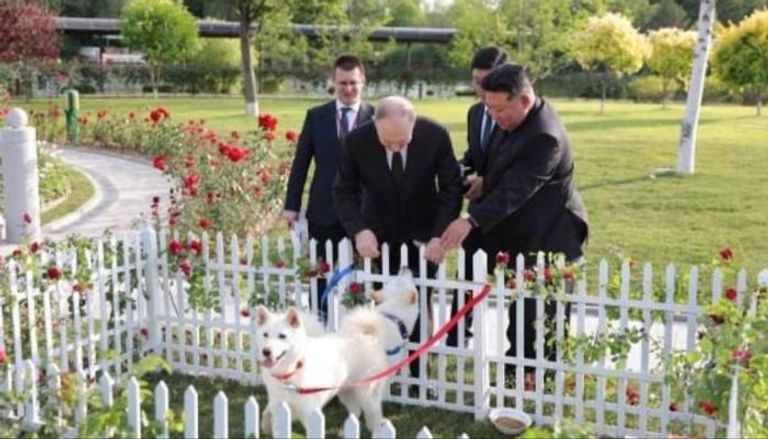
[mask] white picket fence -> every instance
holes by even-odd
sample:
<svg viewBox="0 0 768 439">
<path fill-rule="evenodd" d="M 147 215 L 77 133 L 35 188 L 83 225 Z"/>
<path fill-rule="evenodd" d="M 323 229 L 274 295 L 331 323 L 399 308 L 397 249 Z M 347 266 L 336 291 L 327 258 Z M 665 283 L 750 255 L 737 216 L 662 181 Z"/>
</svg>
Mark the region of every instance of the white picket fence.
<svg viewBox="0 0 768 439">
<path fill-rule="evenodd" d="M 205 269 L 204 298 L 218 300 L 218 309 L 195 310 L 189 306 L 189 286 L 183 274 L 169 263 L 168 246 L 173 237 L 149 229 L 94 243 L 85 259 L 92 272 L 92 286 L 86 294 L 76 293 L 66 281 L 46 282 L 9 264 L 9 290 L 0 301 L 0 348 L 12 355 L 15 368 L 21 372 L 27 360 L 38 369 L 53 361 L 62 372 L 77 371 L 91 378 L 107 374 L 125 380 L 138 356 L 151 351 L 162 355 L 177 373 L 231 378 L 247 384 L 260 384 L 255 320 L 251 317 L 253 295 L 277 294 L 280 302 L 307 306 L 310 294 L 318 298 L 317 279 L 303 280 L 296 266 L 306 258 L 306 247 L 295 241 L 247 238 L 243 246 L 235 235 L 227 240 L 217 233 L 211 249 L 207 235 L 202 237 L 201 262 Z M 649 336 L 633 346 L 625 368 L 604 359 L 588 365 L 579 352 L 574 363 L 546 360 L 542 337 L 537 338 L 535 359 L 505 356 L 507 307 L 517 297 L 534 297 L 538 316 L 544 315 L 544 300 L 523 287 L 523 257 L 517 257 L 516 288 L 508 288 L 503 275 L 496 275 L 491 295 L 474 310 L 473 342 L 463 347 L 464 321 L 460 322 L 460 347 L 448 347 L 443 340 L 419 361 L 420 377 L 411 377 L 405 370 L 394 376 L 384 400 L 472 414 L 477 421 L 486 417 L 491 407 L 510 406 L 527 410 L 538 425 L 553 425 L 564 417 L 599 434 L 620 436 L 665 437 L 680 430 L 680 425 L 694 425 L 709 438 L 724 431 L 714 420 L 696 413 L 694 401 L 680 401 L 676 410 L 671 410 L 672 397 L 658 368 L 659 356 L 695 348 L 702 297 L 720 298 L 724 280 L 721 272 L 714 271 L 709 295 L 702 291 L 697 267 L 687 272 L 687 285 L 678 285 L 677 267 L 670 265 L 663 270 L 664 292 L 654 291 L 652 265 L 644 264 L 639 280 L 627 262 L 614 274 L 605 260 L 598 264 L 596 289 L 587 289 L 588 272 L 580 273 L 574 290 L 559 300 L 554 332 L 558 341 L 564 339 L 566 319 L 570 322 L 570 335 L 598 334 L 612 327 L 622 330 L 641 326 Z M 442 264 L 434 278 L 417 277 L 423 316 L 431 306 L 435 328 L 449 321 L 451 298 L 455 291 L 475 290 L 488 281 L 485 254 L 474 254 L 474 274 L 463 273 L 465 255 L 459 251 L 456 277 Z M 365 259 L 357 271 L 341 280 L 337 291 L 344 291 L 350 281 L 362 282 L 369 291 L 375 282 L 386 282 L 398 269 L 387 265 L 389 248 L 384 244 L 382 272 L 374 272 L 372 261 Z M 353 262 L 349 242 L 343 242 L 337 250 L 325 243 L 331 268 L 340 270 Z M 49 257 L 65 274 L 78 272 L 74 256 L 62 251 Z M 331 296 L 329 327 L 336 328 L 343 311 L 338 293 Z M 535 367 L 535 386 L 526 390 L 522 368 Z M 741 302 L 747 289 L 747 274 L 739 271 L 736 285 Z M 639 388 L 637 404 L 627 401 L 626 391 L 631 382 Z M 318 261 L 315 242 L 309 242 L 309 264 L 315 267 Z M 516 380 L 505 383 L 504 365 L 516 368 Z M 427 319 L 420 319 L 423 340 L 430 334 Z M 523 315 L 523 300 L 514 303 L 518 317 Z M 661 352 L 653 354 L 651 340 L 661 345 Z M 571 315 L 564 316 L 565 303 L 572 303 Z M 609 283 L 618 281 L 618 294 L 614 295 Z M 547 376 L 554 376 L 554 386 L 544 386 Z M 427 288 L 433 289 L 432 303 L 427 304 Z M 543 332 L 543 320 L 538 318 L 536 331 Z M 421 273 L 426 273 L 426 261 L 421 257 Z M 518 347 L 522 346 L 522 331 L 518 331 Z M 400 253 L 406 262 L 408 252 L 403 248 Z M 611 310 L 618 312 L 618 319 L 610 318 Z M 407 391 L 416 385 L 417 395 Z M 654 321 L 662 313 L 662 324 Z M 285 264 L 274 264 L 276 257 Z"/>
<path fill-rule="evenodd" d="M 23 372 L 19 374 L 15 390 L 26 396 L 23 406 L 19 408 L 19 422 L 33 429 L 42 425 L 40 401 L 38 393 L 38 372 L 34 362 L 25 359 Z M 127 389 L 127 429 L 133 437 L 142 437 L 141 387 L 136 378 L 131 376 L 125 382 Z M 184 416 L 182 433 L 185 438 L 202 438 L 200 431 L 199 396 L 194 386 L 189 385 L 183 395 Z M 169 403 L 171 395 L 165 381 L 160 381 L 153 389 L 154 412 L 150 417 L 160 426 L 158 438 L 167 438 L 172 435 L 169 426 Z M 218 391 L 213 402 L 213 438 L 224 439 L 230 437 L 229 399 L 223 391 Z M 79 435 L 77 428 L 85 419 L 88 414 L 88 394 L 85 388 L 88 377 L 81 371 L 76 378 L 79 388 L 74 425 L 63 426 L 59 432 L 65 437 L 75 437 Z M 259 404 L 254 396 L 250 396 L 243 406 L 242 418 L 243 437 L 259 437 L 261 429 Z M 292 416 L 288 404 L 282 403 L 276 408 L 273 438 L 292 438 Z M 98 396 L 103 407 L 110 408 L 115 404 L 115 381 L 107 372 L 100 376 L 97 386 Z M 326 421 L 322 412 L 318 409 L 310 418 L 306 437 L 321 439 L 326 435 Z M 361 438 L 361 424 L 357 417 L 350 414 L 343 424 L 342 438 Z M 52 364 L 47 372 L 44 385 L 54 392 L 61 391 L 61 373 L 56 365 Z M 373 436 L 383 439 L 393 439 L 397 437 L 396 427 L 386 418 Z M 429 439 L 433 437 L 429 429 L 424 426 L 416 435 L 416 439 Z"/>
</svg>

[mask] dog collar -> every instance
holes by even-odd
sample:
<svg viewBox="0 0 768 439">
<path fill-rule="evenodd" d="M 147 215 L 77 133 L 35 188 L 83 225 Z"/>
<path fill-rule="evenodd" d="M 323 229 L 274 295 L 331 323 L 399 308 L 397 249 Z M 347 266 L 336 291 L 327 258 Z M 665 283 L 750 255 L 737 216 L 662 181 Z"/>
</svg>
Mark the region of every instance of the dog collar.
<svg viewBox="0 0 768 439">
<path fill-rule="evenodd" d="M 279 375 L 272 375 L 272 377 L 280 381 L 285 381 L 289 379 L 298 371 L 303 367 L 303 360 L 299 360 L 296 365 L 296 366 L 293 370 L 293 371 L 283 374 Z"/>
<path fill-rule="evenodd" d="M 380 312 L 383 316 L 394 323 L 397 327 L 400 333 L 403 343 L 397 346 L 386 351 L 387 356 L 393 356 L 397 354 L 404 348 L 406 344 L 410 334 L 409 334 L 405 324 L 401 319 L 394 315 L 386 312 Z"/>
<path fill-rule="evenodd" d="M 401 319 L 394 315 L 384 312 L 380 313 L 385 317 L 391 321 L 396 324 L 400 333 L 402 339 L 404 340 L 408 339 L 410 335 L 407 329 L 405 323 Z"/>
</svg>

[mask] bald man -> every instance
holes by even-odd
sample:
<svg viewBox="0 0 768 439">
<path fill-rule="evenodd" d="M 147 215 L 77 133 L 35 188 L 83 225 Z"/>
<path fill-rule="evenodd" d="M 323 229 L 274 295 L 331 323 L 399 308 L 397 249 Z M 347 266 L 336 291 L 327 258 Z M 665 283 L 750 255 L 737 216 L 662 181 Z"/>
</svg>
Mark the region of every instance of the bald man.
<svg viewBox="0 0 768 439">
<path fill-rule="evenodd" d="M 403 243 L 408 247 L 408 266 L 415 275 L 420 275 L 419 245 L 425 245 L 425 255 L 428 261 L 426 276 L 433 276 L 438 264 L 443 260 L 446 252 L 439 239 L 449 223 L 458 217 L 460 211 L 462 185 L 459 166 L 455 157 L 448 133 L 444 127 L 428 119 L 417 117 L 411 103 L 403 97 L 382 98 L 375 110 L 373 121 L 362 125 L 347 135 L 334 187 L 335 200 L 341 223 L 354 242 L 357 251 L 362 257 L 380 258 L 380 244 L 386 242 L 390 244 L 389 269 L 396 273 L 401 265 L 400 248 Z M 418 342 L 421 338 L 419 323 L 410 339 Z M 411 374 L 418 375 L 417 363 L 412 363 Z"/>
</svg>

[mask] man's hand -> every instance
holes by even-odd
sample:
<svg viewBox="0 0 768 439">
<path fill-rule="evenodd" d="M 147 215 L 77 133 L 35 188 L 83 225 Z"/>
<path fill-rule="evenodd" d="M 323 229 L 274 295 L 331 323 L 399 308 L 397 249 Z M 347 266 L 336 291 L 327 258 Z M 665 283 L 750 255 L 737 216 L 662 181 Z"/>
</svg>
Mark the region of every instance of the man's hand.
<svg viewBox="0 0 768 439">
<path fill-rule="evenodd" d="M 458 248 L 471 231 L 472 226 L 467 219 L 462 218 L 458 218 L 451 223 L 446 229 L 440 239 L 441 245 L 446 249 L 451 249 Z"/>
<path fill-rule="evenodd" d="M 297 211 L 289 210 L 285 209 L 287 210 L 284 210 L 282 215 L 283 217 L 286 221 L 289 227 L 289 228 L 293 226 L 294 222 L 296 222 L 298 218 L 299 213 Z"/>
<path fill-rule="evenodd" d="M 435 264 L 439 265 L 443 261 L 445 257 L 446 249 L 442 245 L 439 238 L 432 238 L 427 244 L 425 251 L 425 256 L 427 260 Z"/>
<path fill-rule="evenodd" d="M 366 229 L 359 232 L 355 235 L 355 245 L 356 249 L 361 256 L 374 258 L 379 256 L 378 243 L 375 235 L 370 229 Z"/>
<path fill-rule="evenodd" d="M 469 190 L 464 194 L 464 197 L 470 200 L 474 200 L 482 196 L 483 192 L 483 177 L 469 177 L 467 180 L 470 186 Z"/>
</svg>

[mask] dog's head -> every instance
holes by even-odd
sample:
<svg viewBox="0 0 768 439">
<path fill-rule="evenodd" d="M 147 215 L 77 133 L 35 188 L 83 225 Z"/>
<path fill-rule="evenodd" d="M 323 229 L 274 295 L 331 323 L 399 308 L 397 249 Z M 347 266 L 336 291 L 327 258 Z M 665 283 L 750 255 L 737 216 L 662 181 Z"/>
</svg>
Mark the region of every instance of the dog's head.
<svg viewBox="0 0 768 439">
<path fill-rule="evenodd" d="M 400 271 L 398 277 L 391 280 L 381 289 L 371 292 L 369 296 L 373 300 L 376 305 L 376 309 L 385 312 L 392 314 L 400 318 L 411 331 L 418 315 L 419 301 L 418 291 L 414 283 L 410 270 L 404 267 Z"/>
<path fill-rule="evenodd" d="M 303 342 L 306 337 L 306 331 L 298 312 L 294 307 L 289 308 L 287 312 L 283 315 L 273 313 L 262 305 L 257 308 L 256 319 L 259 333 L 258 337 L 260 349 L 258 354 L 260 363 L 267 369 L 278 367 L 282 361 L 287 359 L 291 361 L 297 346 Z"/>
</svg>

